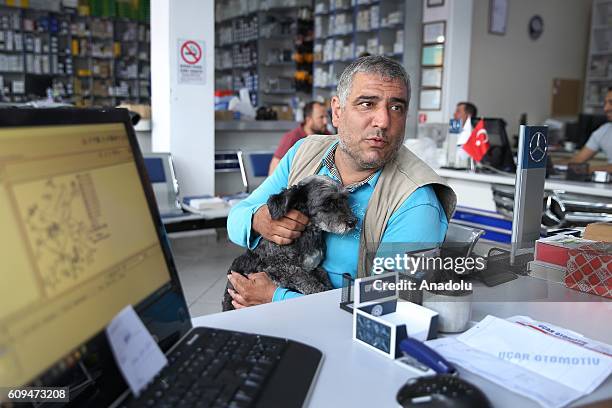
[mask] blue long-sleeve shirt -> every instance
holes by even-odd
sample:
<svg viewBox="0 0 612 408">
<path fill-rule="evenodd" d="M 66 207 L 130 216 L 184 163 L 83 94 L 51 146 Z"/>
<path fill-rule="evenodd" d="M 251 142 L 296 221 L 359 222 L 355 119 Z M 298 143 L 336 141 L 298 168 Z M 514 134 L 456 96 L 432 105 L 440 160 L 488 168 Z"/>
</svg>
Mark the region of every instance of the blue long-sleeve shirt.
<svg viewBox="0 0 612 408">
<path fill-rule="evenodd" d="M 395 243 L 398 245 L 380 245 L 388 248 L 392 246 L 396 249 L 407 244 L 422 244 L 428 248 L 443 241 L 448 225 L 445 213 L 432 187 L 424 186 L 414 191 L 399 208 L 391 215 L 384 233 L 381 244 Z M 358 221 L 356 228 L 344 235 L 325 233 L 326 253 L 322 266 L 327 272 L 334 288 L 342 287 L 342 274 L 349 272 L 354 278 L 357 273 L 358 256 L 360 235 L 367 205 L 381 172 L 380 169 L 371 180 L 350 193 L 349 202 Z M 270 195 L 278 193 L 282 188 L 287 187 L 290 168 L 298 148 L 304 140 L 299 140 L 284 156 L 275 170 L 250 196 L 232 208 L 229 215 L 227 225 L 229 238 L 238 245 L 254 249 L 261 238 L 252 228 L 252 217 L 259 208 L 266 203 Z M 277 301 L 303 295 L 284 288 L 277 288 L 272 301 Z M 318 174 L 334 178 L 326 166 L 322 166 Z M 328 151 L 335 147 L 333 144 Z"/>
</svg>

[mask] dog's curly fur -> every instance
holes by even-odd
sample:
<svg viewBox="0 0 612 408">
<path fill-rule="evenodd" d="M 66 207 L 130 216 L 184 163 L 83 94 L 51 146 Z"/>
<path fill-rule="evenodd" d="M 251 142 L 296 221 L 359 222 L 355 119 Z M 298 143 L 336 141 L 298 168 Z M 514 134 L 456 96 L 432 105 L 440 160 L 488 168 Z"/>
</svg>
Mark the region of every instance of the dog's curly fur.
<svg viewBox="0 0 612 408">
<path fill-rule="evenodd" d="M 264 270 L 276 285 L 305 294 L 309 294 L 324 291 L 332 288 L 326 271 L 319 266 L 325 255 L 326 248 L 323 232 L 343 234 L 355 227 L 357 220 L 349 206 L 349 192 L 337 182 L 326 176 L 310 176 L 288 189 L 284 189 L 279 193 L 269 197 L 267 204 L 272 220 L 278 220 L 294 208 L 309 217 L 310 221 L 300 236 L 288 245 L 279 245 L 263 239 L 254 250 L 249 250 L 234 260 L 229 270 L 246 275 Z M 223 311 L 234 309 L 231 296 L 227 292 L 227 288 L 233 288 L 229 280 L 222 303 Z"/>
</svg>

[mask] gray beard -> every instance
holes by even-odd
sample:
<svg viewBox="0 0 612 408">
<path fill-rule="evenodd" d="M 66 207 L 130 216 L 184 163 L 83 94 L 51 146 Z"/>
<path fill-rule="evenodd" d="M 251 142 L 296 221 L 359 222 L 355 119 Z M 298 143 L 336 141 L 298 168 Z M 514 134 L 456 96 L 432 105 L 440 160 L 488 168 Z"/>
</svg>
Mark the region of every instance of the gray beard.
<svg viewBox="0 0 612 408">
<path fill-rule="evenodd" d="M 371 162 L 367 162 L 362 160 L 357 153 L 352 151 L 344 142 L 339 136 L 339 148 L 350 157 L 363 169 L 378 169 L 383 167 L 387 163 L 394 159 L 397 155 L 400 145 L 396 146 L 394 153 L 390 157 L 386 159 L 381 159 Z"/>
</svg>

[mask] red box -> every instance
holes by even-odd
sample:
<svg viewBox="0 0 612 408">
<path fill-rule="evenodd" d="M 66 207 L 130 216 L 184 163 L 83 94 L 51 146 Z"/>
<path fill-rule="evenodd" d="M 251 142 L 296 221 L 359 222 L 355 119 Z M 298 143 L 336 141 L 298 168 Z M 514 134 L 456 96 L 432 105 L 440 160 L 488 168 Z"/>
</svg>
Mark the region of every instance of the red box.
<svg viewBox="0 0 612 408">
<path fill-rule="evenodd" d="M 588 293 L 609 298 L 612 298 L 612 243 L 599 242 L 585 245 L 578 248 L 568 250 L 569 258 L 567 264 L 567 270 L 564 281 L 566 287 Z"/>
<path fill-rule="evenodd" d="M 565 268 L 569 260 L 569 255 L 568 251 L 577 248 L 587 244 L 596 242 L 566 235 L 556 235 L 550 237 L 538 239 L 535 244 L 535 260 L 559 266 Z"/>
</svg>

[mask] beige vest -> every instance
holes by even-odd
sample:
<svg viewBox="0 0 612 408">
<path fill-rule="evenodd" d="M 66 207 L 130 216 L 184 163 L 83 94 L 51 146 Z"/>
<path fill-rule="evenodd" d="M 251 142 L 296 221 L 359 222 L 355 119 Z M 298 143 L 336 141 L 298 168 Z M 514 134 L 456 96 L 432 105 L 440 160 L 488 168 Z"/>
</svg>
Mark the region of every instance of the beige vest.
<svg viewBox="0 0 612 408">
<path fill-rule="evenodd" d="M 436 193 L 449 221 L 454 213 L 456 202 L 456 196 L 454 192 L 434 171 L 407 148 L 402 145 L 395 159 L 386 164 L 377 182 L 367 207 L 361 233 L 359 250 L 358 277 L 368 276 L 371 271 L 373 260 L 386 228 L 387 223 L 391 216 L 417 188 L 427 185 L 431 185 Z M 327 150 L 337 140 L 337 136 L 313 135 L 307 137 L 298 149 L 292 163 L 288 180 L 288 186 L 294 185 L 305 177 L 318 173 L 322 166 L 322 161 Z"/>
</svg>

